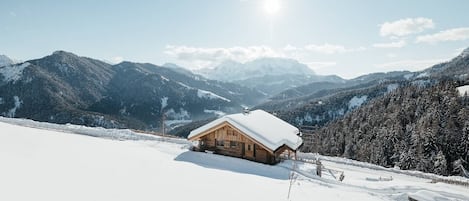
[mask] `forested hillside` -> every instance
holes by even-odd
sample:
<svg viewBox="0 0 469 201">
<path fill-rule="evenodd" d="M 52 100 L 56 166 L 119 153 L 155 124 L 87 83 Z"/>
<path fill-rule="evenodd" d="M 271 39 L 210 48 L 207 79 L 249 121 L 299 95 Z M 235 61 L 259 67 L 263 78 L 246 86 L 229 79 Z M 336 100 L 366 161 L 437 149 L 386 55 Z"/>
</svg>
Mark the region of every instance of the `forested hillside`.
<svg viewBox="0 0 469 201">
<path fill-rule="evenodd" d="M 467 175 L 465 169 L 469 169 L 469 97 L 460 95 L 456 89 L 456 87 L 465 83 L 453 81 L 444 81 L 431 86 L 418 85 L 410 83 L 374 100 L 367 104 L 345 115 L 343 119 L 333 122 L 320 129 L 314 134 L 313 141 L 317 141 L 317 146 L 304 146 L 302 151 L 317 152 L 327 155 L 339 156 L 368 162 L 388 167 L 398 166 L 402 169 L 413 169 L 445 175 Z"/>
</svg>

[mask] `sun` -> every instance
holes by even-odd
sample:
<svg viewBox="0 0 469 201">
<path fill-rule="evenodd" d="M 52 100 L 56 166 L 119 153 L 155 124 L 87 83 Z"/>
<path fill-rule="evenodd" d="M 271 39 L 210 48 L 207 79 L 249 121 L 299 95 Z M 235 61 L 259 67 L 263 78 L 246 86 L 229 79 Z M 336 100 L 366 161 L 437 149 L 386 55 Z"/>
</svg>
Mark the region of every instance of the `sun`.
<svg viewBox="0 0 469 201">
<path fill-rule="evenodd" d="M 279 12 L 280 8 L 280 0 L 265 0 L 264 5 L 264 9 L 266 13 L 270 15 L 274 15 Z"/>
</svg>

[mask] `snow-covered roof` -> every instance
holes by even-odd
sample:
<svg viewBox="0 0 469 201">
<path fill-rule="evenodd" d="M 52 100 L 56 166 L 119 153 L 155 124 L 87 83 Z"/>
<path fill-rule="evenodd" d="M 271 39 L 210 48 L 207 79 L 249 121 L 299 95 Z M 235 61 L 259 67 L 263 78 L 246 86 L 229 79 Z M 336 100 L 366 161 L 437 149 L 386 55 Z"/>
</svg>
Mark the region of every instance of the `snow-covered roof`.
<svg viewBox="0 0 469 201">
<path fill-rule="evenodd" d="M 463 86 L 457 87 L 457 89 L 460 95 L 463 96 L 467 93 L 468 95 L 469 93 L 469 85 L 467 85 Z"/>
<path fill-rule="evenodd" d="M 303 143 L 302 139 L 296 134 L 299 134 L 299 129 L 269 113 L 262 110 L 255 110 L 248 113 L 238 113 L 224 116 L 209 123 L 190 132 L 188 138 L 190 139 L 197 136 L 222 123 L 227 122 L 266 147 L 273 151 L 282 146 L 285 145 L 295 150 Z"/>
</svg>

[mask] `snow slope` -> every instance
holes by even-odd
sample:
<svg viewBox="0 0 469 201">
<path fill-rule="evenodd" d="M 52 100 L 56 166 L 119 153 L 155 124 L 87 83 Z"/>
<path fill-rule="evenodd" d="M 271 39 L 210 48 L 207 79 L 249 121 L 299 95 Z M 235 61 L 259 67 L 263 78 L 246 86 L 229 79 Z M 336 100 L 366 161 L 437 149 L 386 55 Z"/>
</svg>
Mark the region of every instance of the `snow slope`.
<svg viewBox="0 0 469 201">
<path fill-rule="evenodd" d="M 127 200 L 251 200 L 407 200 L 408 195 L 429 200 L 469 200 L 469 191 L 467 187 L 438 183 L 429 183 L 429 180 L 381 170 L 371 169 L 325 160 L 323 164 L 327 167 L 345 171 L 345 178 L 343 182 L 335 181 L 330 173 L 324 172 L 322 178 L 314 176 L 315 165 L 298 163 L 297 179 L 293 183 L 289 199 L 287 197 L 290 184 L 289 180 L 291 161 L 284 162 L 274 166 L 266 165 L 240 159 L 210 154 L 188 151 L 187 140 L 164 138 L 134 133 L 128 130 L 122 130 L 80 127 L 69 125 L 44 124 L 26 120 L 0 118 L 0 200 L 49 200 L 110 200 L 114 201 Z M 372 180 L 381 177 L 393 177 L 392 181 Z M 134 137 L 117 138 L 112 136 L 132 136 Z M 45 130 L 31 127 L 47 128 L 53 130 Z M 86 135 L 73 134 L 75 131 Z"/>
<path fill-rule="evenodd" d="M 231 102 L 232 101 L 224 97 L 218 95 L 212 92 L 199 89 L 197 89 L 197 94 L 199 98 L 214 99 L 220 99 L 227 102 Z"/>
<path fill-rule="evenodd" d="M 24 69 L 30 65 L 28 62 L 25 62 L 25 63 L 17 65 L 12 65 L 0 66 L 0 73 L 3 77 L 3 79 L 5 82 L 9 82 L 11 81 L 15 82 L 19 80 L 21 77 Z"/>
<path fill-rule="evenodd" d="M 356 108 L 362 105 L 367 99 L 368 98 L 367 95 L 366 95 L 359 97 L 355 96 L 349 101 L 348 108 L 351 109 Z"/>
</svg>

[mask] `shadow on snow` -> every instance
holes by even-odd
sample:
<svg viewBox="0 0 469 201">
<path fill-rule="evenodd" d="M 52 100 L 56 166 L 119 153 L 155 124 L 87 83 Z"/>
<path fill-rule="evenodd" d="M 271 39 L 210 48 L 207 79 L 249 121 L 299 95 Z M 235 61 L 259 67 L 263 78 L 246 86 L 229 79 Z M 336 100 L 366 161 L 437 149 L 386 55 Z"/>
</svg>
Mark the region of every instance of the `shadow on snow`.
<svg viewBox="0 0 469 201">
<path fill-rule="evenodd" d="M 203 167 L 208 168 L 230 171 L 238 173 L 255 175 L 260 176 L 276 179 L 284 180 L 288 180 L 289 178 L 290 171 L 282 167 L 274 165 L 268 165 L 255 162 L 243 159 L 232 157 L 214 154 L 209 154 L 201 152 L 186 151 L 177 156 L 174 160 L 179 161 L 192 163 Z"/>
</svg>

